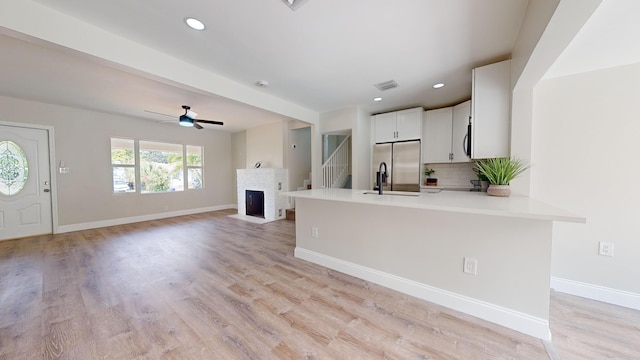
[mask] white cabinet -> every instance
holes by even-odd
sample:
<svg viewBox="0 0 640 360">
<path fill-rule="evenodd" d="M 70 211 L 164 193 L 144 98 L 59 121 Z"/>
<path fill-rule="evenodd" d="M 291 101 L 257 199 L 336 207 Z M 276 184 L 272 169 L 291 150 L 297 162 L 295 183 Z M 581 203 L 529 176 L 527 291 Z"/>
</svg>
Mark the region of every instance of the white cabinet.
<svg viewBox="0 0 640 360">
<path fill-rule="evenodd" d="M 472 161 L 466 152 L 466 143 L 469 120 L 471 113 L 471 101 L 469 100 L 453 107 L 452 127 L 451 156 L 451 161 L 456 163 Z"/>
<path fill-rule="evenodd" d="M 379 114 L 374 117 L 374 121 L 375 143 L 420 139 L 422 134 L 422 126 L 424 109 L 420 108 L 414 108 L 395 112 Z"/>
<path fill-rule="evenodd" d="M 396 124 L 397 114 L 394 112 L 391 113 L 379 114 L 374 117 L 375 123 L 374 121 L 375 141 L 377 143 L 388 142 L 395 141 L 396 133 Z"/>
<path fill-rule="evenodd" d="M 470 100 L 452 107 L 450 107 L 426 111 L 423 132 L 423 163 L 431 163 L 468 162 L 470 160 L 465 151 L 465 143 L 471 106 Z"/>
<path fill-rule="evenodd" d="M 423 163 L 446 163 L 450 162 L 452 130 L 453 107 L 449 107 L 438 109 L 426 111 L 423 132 Z"/>
<path fill-rule="evenodd" d="M 508 157 L 510 153 L 510 118 L 511 106 L 510 59 L 501 62 L 473 69 L 472 90 L 472 158 L 476 159 L 498 157 Z"/>
<path fill-rule="evenodd" d="M 397 113 L 397 120 L 396 124 L 397 128 L 397 140 L 412 140 L 421 139 L 422 131 L 422 126 L 424 114 L 424 109 L 420 107 L 421 108 L 417 108 L 399 111 Z"/>
</svg>

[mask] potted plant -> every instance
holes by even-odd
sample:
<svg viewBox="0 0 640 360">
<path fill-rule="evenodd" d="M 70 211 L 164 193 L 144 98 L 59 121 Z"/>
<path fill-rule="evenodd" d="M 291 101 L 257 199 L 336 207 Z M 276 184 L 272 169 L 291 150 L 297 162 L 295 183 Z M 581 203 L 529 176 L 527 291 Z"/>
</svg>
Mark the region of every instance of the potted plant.
<svg viewBox="0 0 640 360">
<path fill-rule="evenodd" d="M 489 185 L 489 181 L 487 177 L 479 171 L 477 167 L 473 169 L 477 176 L 477 180 L 471 180 L 471 182 L 474 186 L 474 190 L 485 192 L 487 191 Z"/>
<path fill-rule="evenodd" d="M 487 190 L 487 195 L 509 197 L 511 192 L 510 190 L 509 183 L 530 167 L 518 158 L 510 157 L 508 158 L 492 158 L 480 160 L 475 164 L 478 170 L 478 174 L 486 177 L 489 182 L 489 186 Z"/>
<path fill-rule="evenodd" d="M 430 186 L 437 186 L 437 178 L 432 178 L 431 176 L 434 172 L 435 174 L 435 170 L 427 167 L 428 166 L 425 166 L 424 173 L 426 178 L 425 179 L 425 185 Z"/>
</svg>

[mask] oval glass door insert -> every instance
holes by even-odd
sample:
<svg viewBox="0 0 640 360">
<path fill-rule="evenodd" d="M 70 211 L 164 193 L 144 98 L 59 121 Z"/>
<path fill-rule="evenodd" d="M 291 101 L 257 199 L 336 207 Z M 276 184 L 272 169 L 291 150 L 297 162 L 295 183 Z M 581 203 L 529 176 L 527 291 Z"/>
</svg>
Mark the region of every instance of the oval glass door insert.
<svg viewBox="0 0 640 360">
<path fill-rule="evenodd" d="M 4 140 L 0 142 L 0 194 L 11 196 L 20 192 L 26 184 L 28 177 L 28 161 L 22 148 L 13 141 Z"/>
</svg>

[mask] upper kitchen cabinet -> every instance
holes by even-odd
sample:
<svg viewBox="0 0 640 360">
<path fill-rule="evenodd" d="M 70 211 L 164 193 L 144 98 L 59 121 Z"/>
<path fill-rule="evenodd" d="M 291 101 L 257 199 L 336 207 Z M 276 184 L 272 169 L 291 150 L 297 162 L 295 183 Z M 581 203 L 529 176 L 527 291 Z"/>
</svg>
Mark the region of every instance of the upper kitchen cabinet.
<svg viewBox="0 0 640 360">
<path fill-rule="evenodd" d="M 452 107 L 449 107 L 426 111 L 423 132 L 423 162 L 428 163 L 448 163 L 453 162 L 457 163 L 471 161 L 466 152 L 466 143 L 471 104 L 470 100 Z"/>
<path fill-rule="evenodd" d="M 510 133 L 511 86 L 510 81 L 511 60 L 500 62 L 473 69 L 472 90 L 472 158 L 477 159 L 499 157 L 508 157 L 510 153 L 509 145 Z"/>
<path fill-rule="evenodd" d="M 468 129 L 471 113 L 471 100 L 469 100 L 453 107 L 452 126 L 451 157 L 451 161 L 458 163 L 471 161 L 471 158 L 467 154 L 467 137 Z"/>
<path fill-rule="evenodd" d="M 394 112 L 379 114 L 374 116 L 374 138 L 376 143 L 390 142 L 399 141 L 420 139 L 422 134 L 422 126 L 424 110 L 421 107 Z"/>
<path fill-rule="evenodd" d="M 452 134 L 453 107 L 440 108 L 442 109 L 426 110 L 425 115 L 423 134 L 423 163 L 446 163 L 451 162 Z"/>
</svg>

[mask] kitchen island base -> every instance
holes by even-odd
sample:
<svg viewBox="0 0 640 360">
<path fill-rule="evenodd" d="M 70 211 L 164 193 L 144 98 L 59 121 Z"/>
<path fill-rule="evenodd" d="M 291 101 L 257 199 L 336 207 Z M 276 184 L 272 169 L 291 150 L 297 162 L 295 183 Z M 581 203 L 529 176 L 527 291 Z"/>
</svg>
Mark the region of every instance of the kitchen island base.
<svg viewBox="0 0 640 360">
<path fill-rule="evenodd" d="M 296 257 L 444 306 L 487 320 L 544 340 L 550 340 L 549 320 L 551 244 L 552 221 L 545 219 L 500 216 L 463 212 L 436 210 L 297 197 L 296 202 Z M 464 257 L 477 260 L 477 275 L 463 272 Z"/>
</svg>

